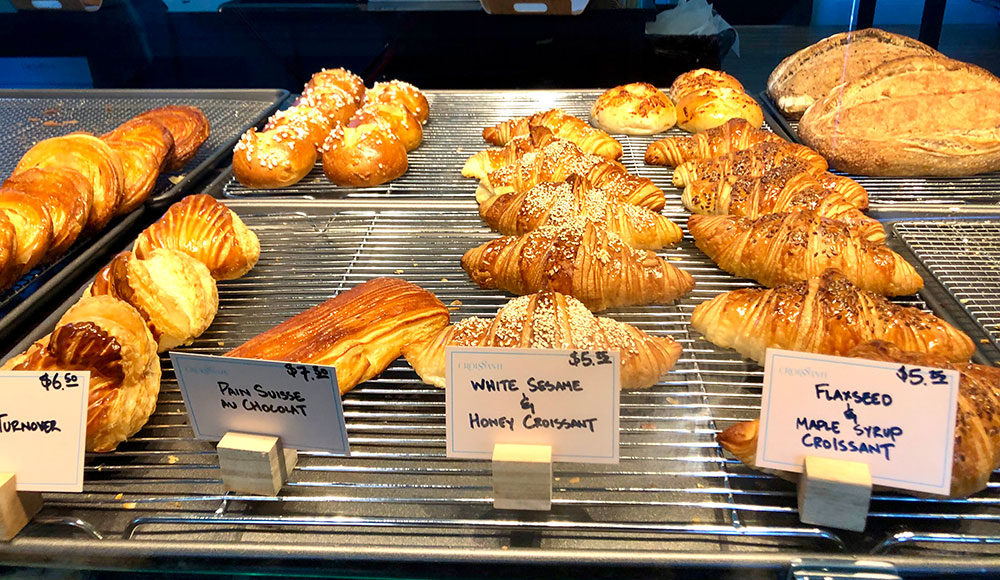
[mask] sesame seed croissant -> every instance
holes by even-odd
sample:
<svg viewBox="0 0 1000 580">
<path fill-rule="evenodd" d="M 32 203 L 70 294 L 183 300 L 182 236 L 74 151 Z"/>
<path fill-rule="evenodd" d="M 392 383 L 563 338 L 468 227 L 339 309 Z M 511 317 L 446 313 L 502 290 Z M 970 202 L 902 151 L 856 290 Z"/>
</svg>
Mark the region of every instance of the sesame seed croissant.
<svg viewBox="0 0 1000 580">
<path fill-rule="evenodd" d="M 556 108 L 525 117 L 515 118 L 484 129 L 483 139 L 494 145 L 505 145 L 515 137 L 528 134 L 532 126 L 542 126 L 548 128 L 558 137 L 575 143 L 586 153 L 595 154 L 610 160 L 619 159 L 623 153 L 622 145 L 608 134 L 593 127 L 585 121 Z"/>
</svg>

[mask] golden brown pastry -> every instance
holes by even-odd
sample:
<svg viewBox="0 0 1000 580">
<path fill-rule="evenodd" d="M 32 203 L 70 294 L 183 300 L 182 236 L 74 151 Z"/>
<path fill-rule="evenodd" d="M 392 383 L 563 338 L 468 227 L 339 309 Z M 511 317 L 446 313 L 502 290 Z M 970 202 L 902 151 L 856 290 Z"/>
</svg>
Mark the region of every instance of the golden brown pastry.
<svg viewBox="0 0 1000 580">
<path fill-rule="evenodd" d="M 462 173 L 464 177 L 483 179 L 496 170 L 519 161 L 524 154 L 530 151 L 538 151 L 550 144 L 565 140 L 556 137 L 548 128 L 540 126 L 532 126 L 527 134 L 515 137 L 501 148 L 486 149 L 478 152 L 469 157 L 463 166 Z"/>
<path fill-rule="evenodd" d="M 375 278 L 301 313 L 230 351 L 226 356 L 299 362 L 336 366 L 337 380 L 342 394 L 358 384 L 376 376 L 400 355 L 402 346 L 409 343 L 424 340 L 445 327 L 449 318 L 448 310 L 433 294 L 404 280 L 389 278 Z"/>
<path fill-rule="evenodd" d="M 445 388 L 445 347 L 450 345 L 516 348 L 614 350 L 620 351 L 621 388 L 627 390 L 648 388 L 653 385 L 675 365 L 681 353 L 681 346 L 670 338 L 650 335 L 635 327 L 607 318 L 594 316 L 579 300 L 554 292 L 545 292 L 513 299 L 500 309 L 492 320 L 469 318 L 441 330 L 425 339 L 411 342 L 403 348 L 404 356 L 424 382 L 441 388 Z"/>
<path fill-rule="evenodd" d="M 652 143 L 647 147 L 644 158 L 645 163 L 673 167 L 688 161 L 698 161 L 712 158 L 738 150 L 746 149 L 754 145 L 767 141 L 783 142 L 784 140 L 773 132 L 756 128 L 745 119 L 736 117 L 730 119 L 721 125 L 695 135 L 678 137 L 666 137 Z"/>
<path fill-rule="evenodd" d="M 40 199 L 15 189 L 0 187 L 0 210 L 15 229 L 15 245 L 14 268 L 11 272 L 12 279 L 6 281 L 8 285 L 22 276 L 45 258 L 48 254 L 52 239 L 52 223 L 44 202 Z"/>
<path fill-rule="evenodd" d="M 879 295 L 859 289 L 837 270 L 831 269 L 810 280 L 782 285 L 773 289 L 747 288 L 726 292 L 698 305 L 692 313 L 691 325 L 711 342 L 723 348 L 732 348 L 747 358 L 762 363 L 767 347 L 842 356 L 859 344 L 875 339 L 891 341 L 905 349 L 935 354 L 956 362 L 968 361 L 974 351 L 974 344 L 967 335 L 935 316 L 911 307 L 900 306 Z"/>
<path fill-rule="evenodd" d="M 334 86 L 339 88 L 354 98 L 359 105 L 365 96 L 366 89 L 363 79 L 345 68 L 328 69 L 324 69 L 312 75 L 309 81 L 305 85 L 304 92 L 308 92 L 317 87 Z"/>
<path fill-rule="evenodd" d="M 21 267 L 17 262 L 17 249 L 16 230 L 14 225 L 7 217 L 6 212 L 0 212 L 0 289 L 4 289 L 14 283 L 18 278 L 18 274 Z"/>
<path fill-rule="evenodd" d="M 726 215 L 711 216 L 694 214 L 689 217 L 688 228 L 697 246 L 722 269 L 740 277 L 753 279 L 768 287 L 808 279 L 819 275 L 828 268 L 835 268 L 862 290 L 889 296 L 910 295 L 923 287 L 922 278 L 904 258 L 881 243 L 871 243 L 844 222 L 823 217 L 812 210 L 769 214 L 755 219 Z"/>
<path fill-rule="evenodd" d="M 143 259 L 136 258 L 132 252 L 121 252 L 98 273 L 93 283 L 85 292 L 85 296 L 109 295 L 132 305 L 145 320 L 160 353 L 182 345 L 189 345 L 210 326 L 218 309 L 218 296 L 216 284 L 205 265 L 184 253 L 172 249 L 156 248 Z"/>
<path fill-rule="evenodd" d="M 297 139 L 304 139 L 319 150 L 328 135 L 333 127 L 330 121 L 322 112 L 315 108 L 304 106 L 294 106 L 278 112 L 270 117 L 264 127 L 265 132 L 277 129 L 286 129 Z"/>
<path fill-rule="evenodd" d="M 676 112 L 673 104 L 667 96 L 653 85 L 641 81 L 612 88 L 600 95 L 592 106 L 590 114 L 592 123 L 598 128 L 609 133 L 617 133 L 631 135 L 649 135 L 663 132 L 673 127 L 676 122 Z"/>
<path fill-rule="evenodd" d="M 885 63 L 845 84 L 832 94 L 813 104 L 802 117 L 798 130 L 802 141 L 827 158 L 833 168 L 853 174 L 885 176 L 963 176 L 1000 170 L 1000 79 L 982 68 L 936 56 L 911 56 Z"/>
<path fill-rule="evenodd" d="M 959 374 L 958 406 L 954 439 L 952 475 L 949 497 L 965 497 L 986 488 L 992 472 L 1000 466 L 1000 414 L 996 413 L 1000 405 L 1000 369 L 971 363 L 952 363 L 941 357 L 917 352 L 907 352 L 888 342 L 872 341 L 852 349 L 847 356 L 902 364 L 956 370 Z M 736 424 L 717 435 L 719 444 L 749 466 L 755 465 L 759 420 Z M 781 472 L 782 477 L 797 479 L 797 474 Z M 905 492 L 920 495 L 916 492 Z"/>
<path fill-rule="evenodd" d="M 285 124 L 272 130 L 259 132 L 254 127 L 243 134 L 233 150 L 233 173 L 240 183 L 249 188 L 279 188 L 293 185 L 308 175 L 316 163 L 318 157 L 317 150 L 304 131 L 299 132 Z"/>
<path fill-rule="evenodd" d="M 352 121 L 356 124 L 374 123 L 378 120 L 384 121 L 404 146 L 407 152 L 411 151 L 419 146 L 423 137 L 423 130 L 420 121 L 401 105 L 392 103 L 372 101 L 367 103 L 356 112 Z"/>
<path fill-rule="evenodd" d="M 409 167 L 405 147 L 392 131 L 388 124 L 378 119 L 373 119 L 368 122 L 352 123 L 336 127 L 323 145 L 322 160 L 324 173 L 331 182 L 338 185 L 356 187 L 369 187 L 379 185 L 397 178 L 405 173 Z"/>
<path fill-rule="evenodd" d="M 344 124 L 348 122 L 361 104 L 349 93 L 340 87 L 333 85 L 320 85 L 306 91 L 292 103 L 294 107 L 307 107 L 316 109 L 326 116 L 332 126 L 335 127 L 339 124 Z"/>
<path fill-rule="evenodd" d="M 600 156 L 610 160 L 620 159 L 623 152 L 621 144 L 603 131 L 593 128 L 586 122 L 566 113 L 560 109 L 553 109 L 526 117 L 514 118 L 483 130 L 483 139 L 494 145 L 505 145 L 515 137 L 529 134 L 531 126 L 542 126 L 547 128 L 557 137 L 573 142 L 584 152 Z"/>
<path fill-rule="evenodd" d="M 578 299 L 593 312 L 621 306 L 670 303 L 693 289 L 694 281 L 691 275 L 671 265 L 651 251 L 634 249 L 625 244 L 618 236 L 589 221 L 580 220 L 574 223 L 558 226 L 544 226 L 520 237 L 505 236 L 467 251 L 461 259 L 462 267 L 474 282 L 483 288 L 498 288 L 520 295 L 546 291 L 555 291 Z"/>
<path fill-rule="evenodd" d="M 699 133 L 722 125 L 732 118 L 743 118 L 753 127 L 759 129 L 763 124 L 763 113 L 760 107 L 751 96 L 742 91 L 723 87 L 718 87 L 686 94 L 677 101 L 677 127 L 693 133 Z"/>
<path fill-rule="evenodd" d="M 116 215 L 129 213 L 145 201 L 154 187 L 158 177 L 174 147 L 173 137 L 164 125 L 153 119 L 144 119 L 136 118 L 128 121 L 100 137 L 121 159 L 123 170 L 123 196 Z"/>
<path fill-rule="evenodd" d="M 36 144 L 22 157 L 14 171 L 14 175 L 33 168 L 49 169 L 55 167 L 72 169 L 84 175 L 91 184 L 92 200 L 85 233 L 94 233 L 103 229 L 116 213 L 124 195 L 124 170 L 120 157 L 103 141 L 91 135 L 83 133 L 74 133 L 69 135 L 46 139 Z"/>
<path fill-rule="evenodd" d="M 816 174 L 826 171 L 827 164 L 824 158 L 807 147 L 787 142 L 764 142 L 743 150 L 736 151 L 707 160 L 686 162 L 675 169 L 672 176 L 673 184 L 679 188 L 695 180 L 704 180 L 719 181 L 731 175 L 753 177 L 763 175 L 767 172 L 788 164 L 798 172 L 808 172 Z"/>
<path fill-rule="evenodd" d="M 745 88 L 736 78 L 724 72 L 705 68 L 699 68 L 679 75 L 672 84 L 669 93 L 675 103 L 688 94 L 695 92 L 701 92 L 705 90 L 721 87 L 743 92 Z"/>
<path fill-rule="evenodd" d="M 170 133 L 174 142 L 174 147 L 172 155 L 168 155 L 165 166 L 165 171 L 175 171 L 184 167 L 194 156 L 210 135 L 210 125 L 208 119 L 199 108 L 191 106 L 169 105 L 147 111 L 133 119 L 150 119 L 160 122 Z"/>
<path fill-rule="evenodd" d="M 156 344 L 140 314 L 129 305 L 110 296 L 86 297 L 68 310 L 59 321 L 52 333 L 34 344 L 24 353 L 13 358 L 3 365 L 3 370 L 78 370 L 90 372 L 90 386 L 86 436 L 87 451 L 102 452 L 111 451 L 142 428 L 155 408 L 160 385 L 160 360 L 156 352 Z"/>
<path fill-rule="evenodd" d="M 375 83 L 366 93 L 366 102 L 398 104 L 406 108 L 421 124 L 425 124 L 429 117 L 429 104 L 425 95 L 414 85 L 398 80 L 390 80 L 392 81 Z"/>
<path fill-rule="evenodd" d="M 638 249 L 656 250 L 679 242 L 683 236 L 681 229 L 666 217 L 645 208 L 626 203 L 602 190 L 591 186 L 584 178 L 577 175 L 570 175 L 565 182 L 543 182 L 523 192 L 512 192 L 486 199 L 479 207 L 479 214 L 491 228 L 505 235 L 522 235 L 546 225 L 560 226 L 581 218 L 598 224 L 603 228 L 618 235 L 627 244 Z"/>
<path fill-rule="evenodd" d="M 202 262 L 216 280 L 228 280 L 238 278 L 253 268 L 259 258 L 260 248 L 257 236 L 249 230 L 236 214 L 210 196 L 202 194 L 188 196 L 172 205 L 160 219 L 141 232 L 136 241 L 132 252 L 141 259 L 145 259 L 157 248 L 168 248 L 181 251 Z"/>
<path fill-rule="evenodd" d="M 57 259 L 73 244 L 80 235 L 87 222 L 92 194 L 90 183 L 78 172 L 72 169 L 52 167 L 47 169 L 33 168 L 22 172 L 4 181 L 3 188 L 22 192 L 39 200 L 44 204 L 52 223 L 53 234 L 48 254 L 42 260 L 49 261 Z"/>
</svg>

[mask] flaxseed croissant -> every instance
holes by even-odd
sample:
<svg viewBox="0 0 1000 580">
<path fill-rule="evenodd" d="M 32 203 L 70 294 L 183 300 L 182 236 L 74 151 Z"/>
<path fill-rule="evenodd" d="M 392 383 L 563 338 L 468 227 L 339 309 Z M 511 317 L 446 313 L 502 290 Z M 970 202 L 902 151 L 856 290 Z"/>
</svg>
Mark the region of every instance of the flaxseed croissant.
<svg viewBox="0 0 1000 580">
<path fill-rule="evenodd" d="M 730 176 L 761 176 L 773 169 L 790 164 L 800 172 L 820 173 L 827 170 L 827 163 L 824 158 L 809 148 L 794 143 L 767 141 L 742 150 L 738 150 L 707 160 L 686 162 L 675 168 L 672 178 L 673 184 L 677 187 L 682 187 L 696 180 L 705 180 L 718 181 Z"/>
<path fill-rule="evenodd" d="M 738 150 L 746 149 L 756 144 L 768 141 L 783 142 L 784 140 L 773 132 L 756 128 L 743 118 L 736 117 L 719 126 L 694 135 L 686 136 L 665 137 L 652 143 L 647 147 L 644 158 L 645 163 L 675 167 L 685 162 L 709 159 Z"/>
<path fill-rule="evenodd" d="M 528 134 L 531 126 L 543 126 L 552 131 L 557 137 L 571 141 L 580 147 L 583 151 L 612 160 L 619 159 L 623 153 L 622 145 L 608 134 L 593 127 L 585 121 L 556 108 L 526 117 L 514 118 L 483 130 L 483 139 L 494 145 L 505 145 L 513 138 Z"/>
<path fill-rule="evenodd" d="M 746 358 L 762 362 L 768 347 L 842 356 L 859 344 L 875 339 L 889 340 L 904 349 L 934 354 L 956 362 L 968 361 L 974 351 L 974 344 L 967 335 L 935 316 L 915 308 L 900 306 L 877 294 L 861 290 L 834 268 L 806 281 L 785 284 L 772 289 L 745 288 L 724 293 L 698 305 L 692 313 L 691 325 L 711 342 L 723 348 L 733 348 Z"/>
<path fill-rule="evenodd" d="M 460 261 L 464 270 L 481 288 L 499 288 L 520 295 L 544 291 L 554 291 L 577 298 L 589 309 L 595 312 L 621 306 L 670 303 L 694 288 L 694 280 L 690 274 L 671 265 L 651 251 L 631 249 L 616 235 L 591 222 L 581 220 L 567 225 L 542 227 L 520 237 L 508 236 L 496 239 L 466 252 Z"/>
<path fill-rule="evenodd" d="M 424 382 L 442 388 L 446 386 L 445 346 L 476 346 L 513 348 L 615 350 L 620 352 L 621 388 L 626 390 L 649 388 L 675 365 L 683 348 L 671 338 L 650 335 L 635 327 L 607 318 L 594 316 L 579 300 L 554 292 L 544 292 L 513 299 L 500 309 L 492 320 L 473 317 L 447 327 L 424 339 L 404 346 L 403 355 Z"/>
<path fill-rule="evenodd" d="M 818 275 L 828 268 L 836 268 L 861 289 L 888 296 L 911 295 L 924 286 L 922 278 L 904 258 L 883 244 L 869 242 L 857 231 L 844 222 L 823 217 L 813 210 L 786 213 L 770 214 L 753 219 L 728 215 L 710 216 L 694 214 L 689 217 L 688 226 L 697 246 L 722 269 L 737 276 L 753 279 L 768 287 L 808 279 Z"/>
</svg>

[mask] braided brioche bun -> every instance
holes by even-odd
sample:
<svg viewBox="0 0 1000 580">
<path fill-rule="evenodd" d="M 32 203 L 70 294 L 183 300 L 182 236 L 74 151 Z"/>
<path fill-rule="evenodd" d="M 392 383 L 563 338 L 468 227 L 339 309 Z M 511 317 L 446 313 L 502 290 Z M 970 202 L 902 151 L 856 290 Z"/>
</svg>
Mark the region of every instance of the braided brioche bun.
<svg viewBox="0 0 1000 580">
<path fill-rule="evenodd" d="M 270 117 L 264 127 L 265 131 L 282 128 L 287 128 L 293 131 L 295 135 L 300 135 L 318 150 L 326 139 L 333 127 L 331 121 L 318 109 L 306 106 L 294 106 L 276 113 Z"/>
<path fill-rule="evenodd" d="M 380 120 L 372 122 L 353 123 L 336 127 L 323 146 L 323 169 L 328 179 L 338 185 L 357 187 L 376 186 L 392 180 L 404 174 L 408 168 L 406 150 L 400 139 L 395 136 L 388 124 Z"/>
<path fill-rule="evenodd" d="M 234 174 L 241 184 L 250 188 L 279 188 L 295 184 L 307 175 L 315 164 L 317 159 L 317 151 L 313 144 L 305 137 L 305 129 L 297 131 L 288 125 L 259 133 L 255 129 L 251 129 L 243 135 L 234 148 L 233 167 Z"/>
<path fill-rule="evenodd" d="M 400 141 L 408 152 L 418 147 L 422 141 L 423 133 L 421 122 L 403 106 L 399 104 L 380 102 L 369 102 L 356 112 L 354 118 L 357 124 L 370 123 L 379 120 L 385 122 Z"/>
<path fill-rule="evenodd" d="M 423 124 L 427 122 L 429 114 L 429 104 L 424 94 L 412 84 L 397 80 L 376 83 L 366 94 L 366 102 L 396 103 L 403 106 Z"/>
<path fill-rule="evenodd" d="M 348 70 L 343 68 L 337 68 L 335 69 L 323 69 L 319 72 L 315 73 L 305 85 L 304 92 L 308 92 L 316 88 L 333 86 L 341 89 L 354 98 L 358 104 L 364 99 L 366 88 L 362 78 Z"/>
</svg>

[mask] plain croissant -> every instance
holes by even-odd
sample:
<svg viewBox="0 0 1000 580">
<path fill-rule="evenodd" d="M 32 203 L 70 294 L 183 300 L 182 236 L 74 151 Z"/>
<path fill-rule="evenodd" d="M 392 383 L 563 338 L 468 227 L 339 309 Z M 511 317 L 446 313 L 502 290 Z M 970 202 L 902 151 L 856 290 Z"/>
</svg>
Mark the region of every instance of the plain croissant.
<svg viewBox="0 0 1000 580">
<path fill-rule="evenodd" d="M 882 243 L 870 243 L 844 222 L 823 217 L 813 210 L 788 213 L 768 214 L 754 220 L 730 215 L 710 216 L 694 214 L 688 220 L 689 230 L 699 248 L 721 268 L 737 276 L 753 279 L 767 287 L 812 278 L 828 268 L 836 268 L 861 289 L 889 296 L 913 294 L 923 286 L 922 279 L 905 259 Z"/>
<path fill-rule="evenodd" d="M 650 335 L 635 327 L 607 318 L 594 316 L 583 304 L 571 297 L 555 292 L 545 292 L 513 299 L 500 309 L 494 319 L 470 318 L 449 326 L 426 339 L 413 342 L 403 347 L 404 356 L 423 381 L 438 387 L 445 387 L 445 346 L 478 346 L 514 348 L 616 350 L 620 352 L 621 389 L 643 389 L 653 385 L 676 364 L 683 348 L 671 338 Z"/>
<path fill-rule="evenodd" d="M 461 261 L 462 267 L 481 288 L 501 288 L 520 295 L 550 290 L 573 296 L 594 312 L 620 306 L 669 303 L 690 291 L 695 285 L 691 275 L 671 265 L 651 251 L 632 249 L 617 236 L 592 223 L 582 221 L 562 226 L 545 226 L 520 237 L 508 236 L 496 239 L 466 252 Z"/>
<path fill-rule="evenodd" d="M 570 175 L 565 182 L 543 182 L 523 192 L 513 192 L 489 198 L 479 205 L 479 214 L 491 228 L 505 235 L 522 235 L 545 225 L 564 225 L 582 218 L 599 224 L 610 232 L 617 234 L 626 243 L 634 248 L 656 250 L 677 243 L 682 239 L 683 233 L 679 226 L 662 215 L 644 208 L 626 203 L 602 190 L 591 186 L 582 176 Z"/>
<path fill-rule="evenodd" d="M 932 314 L 893 303 L 882 296 L 859 289 L 837 270 L 831 269 L 810 280 L 783 285 L 773 289 L 747 288 L 726 292 L 698 305 L 692 313 L 691 325 L 711 342 L 724 348 L 733 348 L 745 357 L 761 362 L 768 347 L 842 356 L 859 344 L 878 338 L 892 342 L 904 349 L 934 354 L 956 362 L 968 361 L 974 351 L 974 344 L 968 336 Z"/>
<path fill-rule="evenodd" d="M 539 183 L 563 181 L 573 174 L 582 175 L 593 185 L 628 203 L 659 212 L 665 205 L 664 192 L 649 179 L 630 175 L 620 163 L 608 160 L 596 155 L 587 154 L 574 144 L 564 140 L 556 140 L 540 148 L 526 152 L 514 162 L 492 172 L 481 181 L 476 193 L 476 198 L 479 204 L 494 196 L 506 193 L 525 191 Z"/>
<path fill-rule="evenodd" d="M 801 172 L 819 173 L 825 171 L 828 167 L 825 159 L 807 147 L 787 142 L 777 142 L 770 141 L 757 144 L 747 149 L 736 151 L 707 160 L 685 162 L 674 170 L 672 178 L 674 186 L 682 187 L 695 180 L 704 180 L 719 181 L 731 175 L 740 176 L 760 176 L 773 169 L 785 165 L 791 165 Z"/>
<path fill-rule="evenodd" d="M 686 136 L 666 137 L 653 142 L 647 147 L 644 159 L 646 163 L 674 167 L 688 161 L 703 160 L 712 158 L 738 150 L 746 149 L 756 144 L 768 141 L 783 142 L 784 140 L 773 132 L 756 128 L 745 119 L 736 117 L 719 126 L 694 135 Z"/>
<path fill-rule="evenodd" d="M 514 118 L 483 130 L 483 139 L 494 145 L 504 145 L 516 137 L 528 134 L 532 126 L 542 126 L 552 131 L 557 137 L 568 140 L 578 145 L 583 151 L 613 160 L 620 158 L 623 152 L 621 144 L 608 134 L 593 127 L 585 121 L 556 108 L 526 117 Z"/>
<path fill-rule="evenodd" d="M 960 374 L 957 415 L 955 431 L 950 497 L 964 497 L 986 488 L 992 472 L 1000 466 L 1000 412 L 1000 369 L 971 363 L 952 363 L 940 357 L 917 352 L 907 352 L 888 342 L 872 341 L 852 349 L 846 356 L 913 365 L 955 370 Z M 717 439 L 720 445 L 748 465 L 755 466 L 759 421 L 754 420 L 737 424 L 718 434 Z M 788 477 L 795 478 L 796 474 L 787 473 Z"/>
</svg>

